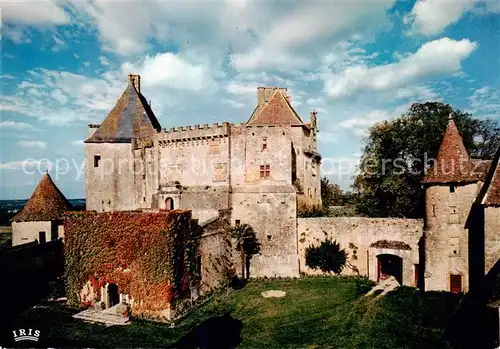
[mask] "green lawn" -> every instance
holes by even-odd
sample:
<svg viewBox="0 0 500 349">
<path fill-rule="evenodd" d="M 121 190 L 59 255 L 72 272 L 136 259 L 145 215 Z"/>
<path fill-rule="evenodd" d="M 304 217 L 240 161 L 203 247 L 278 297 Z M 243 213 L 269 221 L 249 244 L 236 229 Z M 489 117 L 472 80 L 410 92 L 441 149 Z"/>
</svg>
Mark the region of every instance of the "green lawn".
<svg viewBox="0 0 500 349">
<path fill-rule="evenodd" d="M 58 347 L 165 347 L 175 342 L 205 320 L 218 315 L 227 314 L 242 322 L 240 348 L 392 348 L 447 348 L 440 338 L 444 329 L 459 301 L 459 296 L 435 292 L 422 293 L 412 288 L 402 287 L 387 295 L 376 299 L 362 296 L 370 287 L 366 280 L 351 278 L 320 277 L 291 280 L 257 281 L 251 282 L 242 289 L 229 294 L 223 293 L 191 313 L 172 329 L 163 324 L 135 320 L 131 326 L 111 327 L 82 323 L 71 318 L 72 311 L 63 307 L 30 309 L 19 317 L 20 323 L 42 324 L 48 338 L 47 346 Z M 283 290 L 288 294 L 282 299 L 264 299 L 259 293 L 272 289 Z M 227 333 L 228 328 L 219 328 L 220 333 Z"/>
</svg>

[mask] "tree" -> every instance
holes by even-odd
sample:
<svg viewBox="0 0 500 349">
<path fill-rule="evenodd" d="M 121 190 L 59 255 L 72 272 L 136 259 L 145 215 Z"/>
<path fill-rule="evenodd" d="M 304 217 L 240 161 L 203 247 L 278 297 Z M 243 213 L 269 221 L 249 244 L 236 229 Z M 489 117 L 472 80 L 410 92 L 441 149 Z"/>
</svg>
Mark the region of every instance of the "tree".
<svg viewBox="0 0 500 349">
<path fill-rule="evenodd" d="M 343 249 L 341 249 L 339 243 L 328 238 L 327 238 L 318 246 L 311 245 L 305 249 L 306 265 L 314 270 L 318 269 L 325 273 L 333 272 L 339 274 L 343 269 L 347 261 L 348 253 Z"/>
<path fill-rule="evenodd" d="M 327 208 L 331 206 L 343 206 L 343 199 L 342 201 L 343 195 L 341 188 L 336 184 L 330 183 L 327 177 L 321 177 L 321 192 L 322 202 L 323 206 Z"/>
<path fill-rule="evenodd" d="M 414 103 L 407 113 L 396 119 L 376 124 L 371 128 L 362 153 L 360 164 L 360 173 L 355 179 L 353 187 L 356 197 L 357 210 L 362 214 L 374 217 L 397 217 L 422 218 L 425 212 L 424 201 L 424 190 L 421 184 L 422 177 L 427 169 L 426 160 L 436 158 L 440 143 L 448 122 L 451 113 L 466 147 L 473 158 L 491 159 L 500 141 L 500 126 L 498 122 L 490 119 L 475 119 L 469 114 L 453 108 L 449 105 L 438 102 Z"/>
<path fill-rule="evenodd" d="M 252 256 L 260 252 L 260 244 L 256 236 L 255 232 L 251 226 L 247 224 L 238 224 L 231 229 L 231 233 L 232 237 L 236 240 L 236 251 L 240 252 L 240 257 L 242 272 L 242 279 L 248 278 L 249 272 L 249 264 Z"/>
</svg>

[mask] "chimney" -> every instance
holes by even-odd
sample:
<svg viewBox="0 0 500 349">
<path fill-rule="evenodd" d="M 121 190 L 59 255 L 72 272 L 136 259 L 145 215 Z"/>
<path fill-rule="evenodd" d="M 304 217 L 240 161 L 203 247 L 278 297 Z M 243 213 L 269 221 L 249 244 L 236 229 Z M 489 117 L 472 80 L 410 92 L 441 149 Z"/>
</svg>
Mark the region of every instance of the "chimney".
<svg viewBox="0 0 500 349">
<path fill-rule="evenodd" d="M 100 124 L 94 124 L 90 123 L 92 124 L 88 124 L 89 130 L 88 137 L 90 138 L 100 126 Z"/>
<path fill-rule="evenodd" d="M 137 92 L 140 93 L 140 75 L 129 74 L 128 76 L 129 80 L 133 85 Z"/>
<path fill-rule="evenodd" d="M 257 87 L 257 97 L 258 107 L 260 107 L 264 105 L 265 103 L 265 87 Z"/>
</svg>

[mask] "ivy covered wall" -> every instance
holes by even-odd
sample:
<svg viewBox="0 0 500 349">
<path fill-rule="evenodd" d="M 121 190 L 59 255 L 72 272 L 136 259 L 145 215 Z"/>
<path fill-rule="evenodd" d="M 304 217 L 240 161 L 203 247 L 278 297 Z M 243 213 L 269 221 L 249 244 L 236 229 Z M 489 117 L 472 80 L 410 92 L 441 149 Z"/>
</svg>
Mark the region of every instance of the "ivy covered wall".
<svg viewBox="0 0 500 349">
<path fill-rule="evenodd" d="M 92 302 L 100 300 L 101 286 L 113 282 L 117 284 L 120 292 L 127 294 L 133 299 L 132 312 L 133 316 L 157 317 L 162 311 L 173 308 L 175 301 L 189 292 L 189 286 L 195 286 L 199 281 L 198 268 L 196 264 L 201 231 L 191 216 L 191 211 L 173 210 L 154 213 L 133 212 L 98 212 L 92 211 L 67 213 L 64 222 L 65 236 L 65 276 L 68 299 L 71 304 L 90 306 Z M 82 299 L 80 293 L 86 284 L 92 289 L 92 299 Z"/>
</svg>

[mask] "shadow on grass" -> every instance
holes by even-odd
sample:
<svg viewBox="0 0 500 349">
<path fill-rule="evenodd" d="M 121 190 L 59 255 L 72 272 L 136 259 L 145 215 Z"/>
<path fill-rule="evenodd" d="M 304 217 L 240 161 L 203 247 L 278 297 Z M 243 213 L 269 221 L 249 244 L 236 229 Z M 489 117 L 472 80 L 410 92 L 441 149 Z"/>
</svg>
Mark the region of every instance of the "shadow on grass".
<svg viewBox="0 0 500 349">
<path fill-rule="evenodd" d="M 241 335 L 242 323 L 240 320 L 235 319 L 229 315 L 221 315 L 223 316 L 214 317 L 204 321 L 194 329 L 168 348 L 173 349 L 189 349 L 194 348 L 211 349 L 229 349 L 236 348 L 242 341 Z"/>
</svg>

